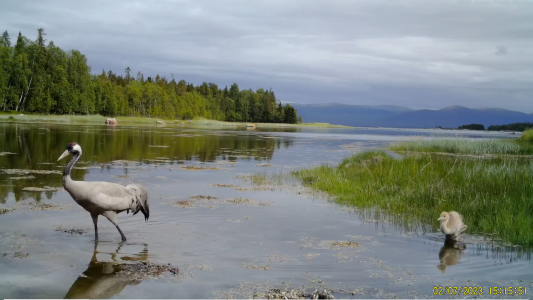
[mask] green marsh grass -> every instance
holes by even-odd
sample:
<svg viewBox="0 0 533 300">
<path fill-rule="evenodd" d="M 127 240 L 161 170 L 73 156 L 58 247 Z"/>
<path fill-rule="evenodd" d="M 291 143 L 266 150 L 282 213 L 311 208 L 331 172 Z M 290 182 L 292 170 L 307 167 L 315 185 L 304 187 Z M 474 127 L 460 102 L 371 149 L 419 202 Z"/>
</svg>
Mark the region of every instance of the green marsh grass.
<svg viewBox="0 0 533 300">
<path fill-rule="evenodd" d="M 524 143 L 522 139 L 502 139 L 498 140 L 494 139 L 475 140 L 455 139 L 420 139 L 422 140 L 400 142 L 391 146 L 391 150 L 397 151 L 418 152 L 436 152 L 456 154 L 483 155 L 533 155 L 533 144 L 528 143 Z M 531 134 L 533 139 L 533 131 Z"/>
<path fill-rule="evenodd" d="M 394 159 L 382 151 L 361 153 L 345 159 L 337 166 L 325 165 L 312 169 L 304 169 L 293 173 L 305 185 L 334 195 L 337 202 L 363 208 L 379 209 L 396 216 L 400 215 L 405 222 L 423 225 L 430 224 L 436 230 L 439 225 L 437 219 L 442 211 L 455 210 L 464 215 L 465 223 L 469 226 L 468 233 L 494 234 L 505 241 L 522 245 L 533 246 L 533 164 L 531 160 L 518 157 L 505 157 L 487 158 L 463 156 L 450 156 L 434 154 L 414 154 L 406 155 L 401 159 Z"/>
<path fill-rule="evenodd" d="M 529 142 L 533 142 L 533 129 L 526 129 L 523 133 L 521 138 L 520 139 L 520 140 Z"/>
</svg>

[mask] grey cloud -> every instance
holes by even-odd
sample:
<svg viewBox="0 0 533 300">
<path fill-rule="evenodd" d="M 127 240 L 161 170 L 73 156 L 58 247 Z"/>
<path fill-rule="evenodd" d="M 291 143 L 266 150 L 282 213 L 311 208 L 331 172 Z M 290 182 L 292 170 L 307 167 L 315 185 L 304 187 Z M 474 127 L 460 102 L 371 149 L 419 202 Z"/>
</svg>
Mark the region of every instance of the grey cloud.
<svg viewBox="0 0 533 300">
<path fill-rule="evenodd" d="M 194 82 L 211 81 L 223 86 L 236 82 L 243 88 L 272 88 L 283 101 L 306 103 L 337 102 L 360 104 L 391 104 L 430 108 L 437 108 L 457 104 L 478 107 L 494 106 L 529 112 L 533 111 L 533 101 L 526 101 L 532 95 L 533 35 L 533 3 L 527 1 L 522 3 L 495 1 L 393 1 L 371 0 L 353 1 L 283 0 L 253 1 L 238 0 L 224 1 L 97 1 L 75 2 L 63 0 L 43 1 L 4 1 L 0 6 L 0 17 L 12 36 L 19 31 L 33 39 L 37 28 L 42 26 L 48 34 L 47 38 L 63 49 L 78 49 L 86 54 L 94 72 L 98 73 L 105 69 L 121 73 L 128 65 L 136 75 L 139 70 L 147 76 L 158 74 Z"/>
<path fill-rule="evenodd" d="M 500 47 L 497 47 L 495 54 L 498 55 L 507 55 L 507 48 L 502 46 L 498 46 Z"/>
</svg>

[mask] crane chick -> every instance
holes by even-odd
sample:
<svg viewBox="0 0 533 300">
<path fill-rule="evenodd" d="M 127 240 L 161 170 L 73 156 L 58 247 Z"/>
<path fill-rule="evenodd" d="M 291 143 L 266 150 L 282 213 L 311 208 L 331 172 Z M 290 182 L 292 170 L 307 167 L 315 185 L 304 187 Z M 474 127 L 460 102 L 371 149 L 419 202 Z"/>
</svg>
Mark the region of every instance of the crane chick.
<svg viewBox="0 0 533 300">
<path fill-rule="evenodd" d="M 458 213 L 454 211 L 448 212 L 442 212 L 437 220 L 440 221 L 440 226 L 441 232 L 446 235 L 446 239 L 453 238 L 457 238 L 460 234 L 466 230 L 468 226 L 464 224 L 462 220 L 462 216 Z"/>
<path fill-rule="evenodd" d="M 80 145 L 75 143 L 69 143 L 66 148 L 66 151 L 59 157 L 58 161 L 71 154 L 72 156 L 63 173 L 63 184 L 65 189 L 77 203 L 90 213 L 93 220 L 95 231 L 95 240 L 98 241 L 98 231 L 97 224 L 99 215 L 102 215 L 115 225 L 121 236 L 123 241 L 126 241 L 126 237 L 118 226 L 116 219 L 116 214 L 126 211 L 132 210 L 134 215 L 141 211 L 145 217 L 146 222 L 149 216 L 148 194 L 146 188 L 137 184 L 132 184 L 125 186 L 113 183 L 105 182 L 97 182 L 75 181 L 71 179 L 70 174 L 73 167 L 82 155 L 82 149 Z"/>
</svg>

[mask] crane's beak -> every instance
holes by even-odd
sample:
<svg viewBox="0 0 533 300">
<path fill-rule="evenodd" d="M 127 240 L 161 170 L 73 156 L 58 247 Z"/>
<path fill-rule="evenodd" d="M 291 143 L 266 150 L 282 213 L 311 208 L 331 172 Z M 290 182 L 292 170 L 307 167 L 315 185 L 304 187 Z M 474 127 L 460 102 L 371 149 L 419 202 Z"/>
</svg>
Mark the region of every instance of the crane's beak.
<svg viewBox="0 0 533 300">
<path fill-rule="evenodd" d="M 58 161 L 64 158 L 65 157 L 70 154 L 68 150 L 64 151 L 66 152 L 62 152 L 64 153 L 59 157 L 57 161 Z"/>
</svg>

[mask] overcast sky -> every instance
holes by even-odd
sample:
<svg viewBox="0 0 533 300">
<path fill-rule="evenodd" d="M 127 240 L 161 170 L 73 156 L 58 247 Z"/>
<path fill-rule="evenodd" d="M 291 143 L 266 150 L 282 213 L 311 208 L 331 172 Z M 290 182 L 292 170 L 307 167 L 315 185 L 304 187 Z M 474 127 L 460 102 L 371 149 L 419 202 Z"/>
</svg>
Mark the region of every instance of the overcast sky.
<svg viewBox="0 0 533 300">
<path fill-rule="evenodd" d="M 221 87 L 237 82 L 240 88 L 272 88 L 283 102 L 312 103 L 337 102 L 351 104 L 379 105 L 383 104 L 435 109 L 453 105 L 473 107 L 498 107 L 533 113 L 533 0 L 454 0 L 442 1 L 320 0 L 215 0 L 209 1 L 185 0 L 133 1 L 12 0 L 0 2 L 0 30 L 8 30 L 14 42 L 18 31 L 34 41 L 37 28 L 44 27 L 48 40 L 65 50 L 77 49 L 86 55 L 94 73 L 111 70 L 122 75 L 128 65 L 135 75 L 139 70 L 146 76 L 161 75 L 200 84 L 204 81 L 217 83 Z"/>
</svg>

